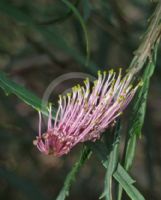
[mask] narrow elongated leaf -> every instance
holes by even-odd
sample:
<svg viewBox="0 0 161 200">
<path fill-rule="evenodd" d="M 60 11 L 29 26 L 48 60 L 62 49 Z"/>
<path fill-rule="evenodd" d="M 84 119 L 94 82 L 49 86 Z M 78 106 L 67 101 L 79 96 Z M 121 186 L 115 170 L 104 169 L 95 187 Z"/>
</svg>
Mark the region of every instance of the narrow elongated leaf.
<svg viewBox="0 0 161 200">
<path fill-rule="evenodd" d="M 123 167 L 119 164 L 118 165 L 118 166 L 116 170 L 114 171 L 113 176 L 121 185 L 124 190 L 126 191 L 128 196 L 133 200 L 144 200 L 144 198 L 140 193 L 135 187 L 133 184 L 135 182 Z M 100 160 L 103 164 L 103 165 L 107 170 L 108 164 L 107 157 L 107 153 L 105 156 L 104 152 L 103 152 L 99 150 L 98 152 L 98 148 L 93 145 L 92 148 L 93 153 L 97 152 L 96 154 Z M 106 159 L 106 163 L 105 161 Z"/>
<path fill-rule="evenodd" d="M 123 177 L 126 181 L 126 182 L 130 184 L 134 184 L 135 182 L 135 181 L 127 172 L 122 166 L 120 163 L 119 163 L 116 170 L 114 174 L 114 178 L 116 176 L 123 176 Z"/>
<path fill-rule="evenodd" d="M 119 151 L 120 134 L 120 123 L 117 123 L 117 125 L 114 131 L 115 137 L 114 136 L 114 141 L 112 147 L 112 148 L 109 155 L 108 156 L 107 167 L 106 171 L 104 187 L 104 191 L 102 195 L 101 194 L 100 199 L 105 197 L 106 200 L 110 200 L 114 199 L 112 197 L 112 176 L 114 172 L 116 169 L 118 163 Z"/>
<path fill-rule="evenodd" d="M 145 200 L 143 196 L 141 194 L 133 185 L 134 181 L 135 182 L 128 174 L 123 167 L 119 164 L 116 171 L 113 175 L 114 177 L 120 184 L 126 192 L 129 197 L 133 200 Z"/>
<path fill-rule="evenodd" d="M 150 60 L 144 72 L 143 77 L 143 86 L 141 87 L 134 100 L 133 112 L 129 128 L 126 145 L 125 152 L 125 157 L 124 166 L 126 170 L 129 170 L 132 165 L 134 159 L 136 147 L 136 144 L 138 136 L 141 136 L 141 130 L 143 126 L 145 116 L 147 99 L 149 88 L 150 79 L 154 71 L 156 63 L 157 50 L 158 44 L 156 44 L 152 60 Z M 121 186 L 119 186 L 118 193 L 118 200 L 121 200 L 122 194 L 122 190 Z"/>
<path fill-rule="evenodd" d="M 134 108 L 132 120 L 130 124 L 128 135 L 128 140 L 126 148 L 125 162 L 124 166 L 127 171 L 131 166 L 134 158 L 136 146 L 137 137 L 141 135 L 141 131 L 144 121 L 145 114 L 146 108 L 147 97 L 149 85 L 149 79 L 144 79 L 144 84 L 142 88 L 140 90 L 137 96 L 137 98 L 134 105 Z M 148 69 L 152 66 L 151 63 L 147 66 L 147 70 Z"/>
<path fill-rule="evenodd" d="M 83 14 L 84 19 L 87 20 L 88 19 L 90 15 L 91 9 L 90 1 L 88 0 L 82 0 Z"/>
<path fill-rule="evenodd" d="M 128 134 L 129 138 L 127 144 L 125 160 L 124 168 L 127 170 L 131 167 L 135 152 L 136 141 L 136 137 L 141 136 L 141 130 L 143 126 L 145 115 L 146 109 L 147 99 L 149 88 L 150 79 L 154 71 L 156 63 L 156 57 L 158 44 L 156 44 L 154 52 L 153 59 L 149 61 L 148 65 L 147 66 L 143 75 L 143 86 L 141 87 L 139 92 L 134 101 L 133 113 L 130 125 Z"/>
<path fill-rule="evenodd" d="M 63 200 L 69 195 L 69 191 L 72 183 L 74 181 L 77 174 L 84 163 L 90 156 L 91 154 L 91 150 L 90 152 L 89 148 L 85 147 L 83 150 L 79 159 L 75 164 L 72 169 L 67 176 L 65 181 L 64 184 L 64 185 L 59 194 L 57 198 L 55 199 L 58 200 Z"/>
<path fill-rule="evenodd" d="M 48 115 L 48 111 L 46 107 L 42 105 L 41 99 L 40 99 L 35 95 L 33 93 L 26 89 L 22 86 L 11 80 L 7 77 L 5 73 L 1 72 L 0 73 L 0 87 L 5 91 L 6 95 L 13 94 L 14 94 L 23 101 L 27 104 L 31 106 L 35 109 L 37 110 L 41 110 L 43 114 Z"/>
<path fill-rule="evenodd" d="M 115 170 L 116 166 L 117 166 L 118 158 L 118 145 L 119 147 L 118 143 L 116 143 L 113 148 L 113 149 L 110 153 L 108 160 L 107 168 L 105 178 L 105 182 L 104 191 L 102 195 L 101 194 L 100 199 L 104 198 L 105 196 L 107 200 L 112 200 L 112 175 Z"/>
<path fill-rule="evenodd" d="M 87 29 L 83 19 L 79 12 L 78 11 L 72 3 L 71 3 L 67 0 L 62 0 L 74 13 L 78 19 L 80 23 L 84 33 L 86 44 L 86 52 L 87 56 L 86 65 L 88 65 L 90 54 L 89 42 Z"/>
</svg>

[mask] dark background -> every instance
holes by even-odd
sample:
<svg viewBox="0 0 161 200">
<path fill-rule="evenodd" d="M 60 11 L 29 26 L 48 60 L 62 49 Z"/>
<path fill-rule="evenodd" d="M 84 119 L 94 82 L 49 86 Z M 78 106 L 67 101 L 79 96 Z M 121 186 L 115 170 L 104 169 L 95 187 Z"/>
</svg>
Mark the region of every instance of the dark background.
<svg viewBox="0 0 161 200">
<path fill-rule="evenodd" d="M 80 22 L 61 0 L 37 0 L 33 1 L 17 0 L 6 0 L 3 8 L 0 4 L 0 69 L 8 73 L 11 78 L 41 97 L 50 82 L 60 75 L 69 72 L 84 72 L 95 75 L 96 67 L 85 67 L 85 59 L 86 55 L 84 34 L 81 27 Z M 33 146 L 32 142 L 37 133 L 38 115 L 36 111 L 14 96 L 6 96 L 4 92 L 0 89 L 0 199 L 4 200 L 51 199 L 55 199 L 61 188 L 66 175 L 77 159 L 83 145 L 79 145 L 72 150 L 70 154 L 61 158 L 57 158 L 52 156 L 44 156 Z M 100 70 L 122 67 L 126 69 L 133 57 L 133 52 L 139 45 L 141 40 L 141 36 L 145 31 L 148 24 L 148 20 L 152 13 L 155 7 L 156 3 L 146 0 L 129 0 L 112 1 L 81 0 L 79 1 L 69 1 L 75 4 L 85 22 L 88 31 L 89 37 L 91 60 Z M 161 65 L 160 52 L 159 50 L 156 70 L 151 81 L 146 114 L 142 137 L 138 142 L 135 160 L 131 172 L 132 175 L 137 182 L 137 186 L 148 200 L 161 200 L 161 194 L 161 116 Z M 76 181 L 75 181 L 68 199 L 73 200 L 97 200 L 103 189 L 105 170 L 93 154 L 91 159 L 83 166 Z M 57 94 L 67 88 L 66 84 L 62 84 L 53 96 L 55 102 Z M 129 116 L 130 112 L 127 111 L 121 122 L 126 125 L 126 120 Z M 72 84 L 77 83 L 73 80 Z M 33 26 L 31 22 L 37 25 Z"/>
</svg>

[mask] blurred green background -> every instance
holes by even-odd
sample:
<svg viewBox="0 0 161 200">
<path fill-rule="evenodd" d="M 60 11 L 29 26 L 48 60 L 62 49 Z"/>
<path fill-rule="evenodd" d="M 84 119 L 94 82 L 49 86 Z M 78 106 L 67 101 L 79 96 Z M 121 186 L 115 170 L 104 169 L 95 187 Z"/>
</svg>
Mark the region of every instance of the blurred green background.
<svg viewBox="0 0 161 200">
<path fill-rule="evenodd" d="M 76 0 L 70 1 L 77 9 L 73 12 L 63 1 L 57 0 L 37 0 L 33 1 L 17 0 L 0 0 L 0 70 L 6 71 L 13 80 L 22 85 L 41 97 L 50 82 L 60 75 L 69 72 L 86 72 L 95 76 L 97 69 L 108 69 L 122 67 L 126 69 L 133 57 L 133 52 L 139 45 L 141 40 L 141 36 L 145 31 L 147 26 L 148 20 L 154 9 L 156 4 L 148 0 L 119 0 L 100 1 L 92 0 Z M 0 89 L 0 199 L 5 200 L 26 200 L 30 199 L 39 200 L 51 200 L 55 199 L 63 184 L 66 175 L 76 161 L 82 146 L 80 145 L 73 149 L 70 154 L 61 158 L 56 158 L 52 156 L 44 156 L 33 146 L 32 142 L 37 133 L 38 113 L 15 96 L 6 96 L 4 92 Z M 135 161 L 131 173 L 133 177 L 137 180 L 137 185 L 139 189 L 144 195 L 147 200 L 161 200 L 161 194 L 161 97 L 161 67 L 160 50 L 159 50 L 156 70 L 151 83 L 143 132 L 142 137 L 138 143 Z M 68 199 L 73 200 L 97 200 L 100 194 L 103 190 L 103 184 L 105 172 L 103 168 L 94 156 L 92 155 L 91 159 L 84 165 L 80 172 L 77 180 L 74 184 Z M 126 120 L 129 116 L 130 112 L 126 112 L 125 116 L 122 120 L 126 127 Z M 57 89 L 62 91 L 66 88 L 66 84 L 62 85 Z M 90 55 L 90 62 L 87 64 L 87 59 Z M 88 41 L 85 33 L 88 32 Z M 56 102 L 56 93 L 53 98 Z M 74 79 L 72 84 L 75 84 Z"/>
</svg>

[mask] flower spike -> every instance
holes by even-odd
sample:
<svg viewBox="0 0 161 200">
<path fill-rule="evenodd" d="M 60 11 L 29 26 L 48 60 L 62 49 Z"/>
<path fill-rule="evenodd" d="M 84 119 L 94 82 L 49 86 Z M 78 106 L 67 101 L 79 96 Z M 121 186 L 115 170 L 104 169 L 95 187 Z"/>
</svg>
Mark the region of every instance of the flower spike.
<svg viewBox="0 0 161 200">
<path fill-rule="evenodd" d="M 84 86 L 78 85 L 72 88 L 72 92 L 63 97 L 59 94 L 58 108 L 54 123 L 52 123 L 52 108 L 49 104 L 49 111 L 48 126 L 46 132 L 42 134 L 41 131 L 41 114 L 39 111 L 39 134 L 34 142 L 38 149 L 45 154 L 53 154 L 58 157 L 68 153 L 75 145 L 81 142 L 90 141 L 94 141 L 98 140 L 101 136 L 102 132 L 106 129 L 113 125 L 115 121 L 122 113 L 132 99 L 138 87 L 142 85 L 142 82 L 138 83 L 134 88 L 131 84 L 132 75 L 128 73 L 122 78 L 122 70 L 121 67 L 117 76 L 113 69 L 108 72 L 104 72 L 98 71 L 98 79 L 93 82 L 93 86 L 90 88 L 90 83 L 88 77 L 84 82 Z"/>
</svg>

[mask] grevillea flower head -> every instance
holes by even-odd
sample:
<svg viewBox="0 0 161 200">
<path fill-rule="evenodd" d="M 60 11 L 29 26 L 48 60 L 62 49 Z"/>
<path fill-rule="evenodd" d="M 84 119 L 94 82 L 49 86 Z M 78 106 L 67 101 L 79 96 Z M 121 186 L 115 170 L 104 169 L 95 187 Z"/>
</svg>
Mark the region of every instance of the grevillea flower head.
<svg viewBox="0 0 161 200">
<path fill-rule="evenodd" d="M 98 79 L 93 83 L 92 88 L 88 78 L 84 81 L 84 86 L 78 85 L 72 88 L 72 92 L 64 96 L 59 95 L 58 108 L 54 122 L 52 122 L 52 108 L 50 104 L 49 109 L 49 114 L 47 131 L 42 134 L 41 131 L 41 114 L 39 111 L 39 134 L 34 142 L 34 143 L 40 151 L 46 154 L 53 154 L 56 156 L 61 156 L 68 153 L 75 145 L 81 142 L 90 141 L 94 141 L 98 140 L 103 132 L 112 125 L 115 121 L 121 114 L 127 106 L 132 99 L 137 89 L 140 84 L 134 87 L 131 84 L 132 75 L 128 72 L 122 79 L 122 70 L 120 69 L 117 76 L 113 69 L 108 72 L 98 72 Z"/>
</svg>

